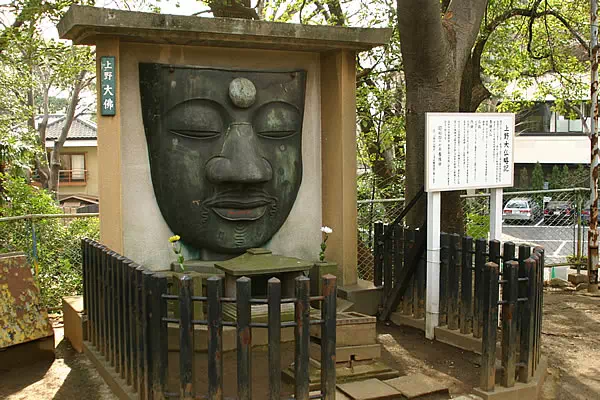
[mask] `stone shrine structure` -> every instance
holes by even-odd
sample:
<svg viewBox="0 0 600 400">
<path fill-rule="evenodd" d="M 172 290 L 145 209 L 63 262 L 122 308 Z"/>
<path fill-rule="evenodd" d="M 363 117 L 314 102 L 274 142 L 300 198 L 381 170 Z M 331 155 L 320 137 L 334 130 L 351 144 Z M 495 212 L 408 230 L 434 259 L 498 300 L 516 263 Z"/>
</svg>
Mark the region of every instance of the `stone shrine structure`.
<svg viewBox="0 0 600 400">
<path fill-rule="evenodd" d="M 175 233 L 183 238 L 185 259 L 224 260 L 241 254 L 250 247 L 264 247 L 276 254 L 317 261 L 322 224 L 334 228 L 328 242 L 327 259 L 338 264 L 338 285 L 349 286 L 357 284 L 355 54 L 388 43 L 391 29 L 351 28 L 273 23 L 262 21 L 165 15 L 73 6 L 58 25 L 60 37 L 81 44 L 96 46 L 98 77 L 103 57 L 114 57 L 114 115 L 98 115 L 101 241 L 112 249 L 154 270 L 167 269 L 173 258 L 167 239 Z"/>
</svg>

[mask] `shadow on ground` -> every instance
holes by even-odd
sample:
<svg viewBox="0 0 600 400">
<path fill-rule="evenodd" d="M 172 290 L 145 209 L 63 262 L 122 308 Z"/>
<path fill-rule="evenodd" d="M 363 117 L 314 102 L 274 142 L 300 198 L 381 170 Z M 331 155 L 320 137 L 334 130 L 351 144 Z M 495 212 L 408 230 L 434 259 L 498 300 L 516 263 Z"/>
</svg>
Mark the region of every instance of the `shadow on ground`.
<svg viewBox="0 0 600 400">
<path fill-rule="evenodd" d="M 7 370 L 0 370 L 0 399 L 11 400 L 72 400 L 85 398 L 91 400 L 116 400 L 116 398 L 98 374 L 86 356 L 75 351 L 67 340 L 63 338 L 62 328 L 55 329 L 56 341 L 56 359 L 52 362 L 41 362 Z"/>
</svg>

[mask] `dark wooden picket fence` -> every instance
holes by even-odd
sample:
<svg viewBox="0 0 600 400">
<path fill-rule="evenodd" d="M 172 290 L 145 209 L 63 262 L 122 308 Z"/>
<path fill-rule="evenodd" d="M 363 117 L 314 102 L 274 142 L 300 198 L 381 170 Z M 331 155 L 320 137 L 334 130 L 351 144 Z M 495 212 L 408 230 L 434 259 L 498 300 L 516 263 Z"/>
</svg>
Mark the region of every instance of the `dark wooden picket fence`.
<svg viewBox="0 0 600 400">
<path fill-rule="evenodd" d="M 251 298 L 251 279 L 243 277 L 236 281 L 236 298 L 223 297 L 223 283 L 221 277 L 212 277 L 207 280 L 207 296 L 193 296 L 192 279 L 185 274 L 178 281 L 178 295 L 169 293 L 166 274 L 148 270 L 95 241 L 86 239 L 82 241 L 84 290 L 84 305 L 88 318 L 87 339 L 122 379 L 137 393 L 140 399 L 194 399 L 198 398 L 223 399 L 223 326 L 235 326 L 237 331 L 237 399 L 248 400 L 252 398 L 251 365 L 252 328 L 268 329 L 269 400 L 281 399 L 280 335 L 282 327 L 294 327 L 295 345 L 294 365 L 295 370 L 294 399 L 335 399 L 336 297 L 336 278 L 331 275 L 324 275 L 322 295 L 310 297 L 309 279 L 303 276 L 295 279 L 295 298 L 281 298 L 281 282 L 275 278 L 269 279 L 267 298 Z M 194 387 L 194 325 L 208 326 L 208 392 L 203 394 L 197 392 Z M 309 327 L 315 324 L 321 324 L 321 389 L 319 395 L 309 395 Z M 168 390 L 168 323 L 179 324 L 179 392 Z M 268 323 L 251 322 L 251 305 L 268 304 Z M 222 303 L 236 303 L 237 322 L 223 321 Z M 281 322 L 281 305 L 285 303 L 295 303 L 295 320 L 287 322 Z M 207 307 L 206 320 L 194 320 L 194 305 L 204 301 Z M 321 301 L 321 318 L 310 320 L 310 301 Z M 178 302 L 179 318 L 168 317 L 168 302 Z"/>
<path fill-rule="evenodd" d="M 491 392 L 495 387 L 497 339 L 501 337 L 501 385 L 507 387 L 514 386 L 516 379 L 527 383 L 535 373 L 540 359 L 540 348 L 543 294 L 544 250 L 540 247 L 532 248 L 526 245 L 516 247 L 512 242 L 487 241 L 442 233 L 441 238 L 439 316 L 439 325 L 460 333 L 470 335 L 482 341 L 481 388 Z M 385 304 L 393 304 L 396 312 L 417 319 L 425 319 L 426 265 L 423 254 L 418 258 L 417 265 L 410 265 L 413 259 L 409 254 L 418 244 L 415 231 L 396 226 L 375 225 L 375 284 L 383 287 L 383 314 L 386 310 Z M 414 270 L 406 289 L 398 285 L 406 270 Z M 396 293 L 400 293 L 399 299 L 393 303 L 391 297 Z M 499 305 L 501 309 L 499 324 L 498 317 Z M 389 318 L 389 313 L 383 316 Z"/>
</svg>

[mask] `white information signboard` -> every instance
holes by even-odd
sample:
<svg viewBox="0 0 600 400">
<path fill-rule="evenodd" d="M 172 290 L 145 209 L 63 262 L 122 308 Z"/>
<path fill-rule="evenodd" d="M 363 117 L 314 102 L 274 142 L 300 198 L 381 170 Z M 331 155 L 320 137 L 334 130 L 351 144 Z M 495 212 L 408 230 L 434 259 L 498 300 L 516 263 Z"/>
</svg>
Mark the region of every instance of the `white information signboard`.
<svg viewBox="0 0 600 400">
<path fill-rule="evenodd" d="M 513 160 L 514 114 L 488 113 L 426 113 L 426 144 L 425 153 L 426 177 L 425 188 L 427 192 L 452 191 L 456 190 L 507 187 L 513 186 L 514 171 Z"/>
<path fill-rule="evenodd" d="M 441 191 L 490 188 L 490 238 L 500 240 L 502 235 L 502 188 L 513 186 L 514 167 L 513 160 L 514 114 L 486 113 L 426 113 L 425 188 L 427 192 L 427 259 L 426 310 L 425 333 L 427 338 L 433 339 L 439 320 L 440 244 Z"/>
</svg>

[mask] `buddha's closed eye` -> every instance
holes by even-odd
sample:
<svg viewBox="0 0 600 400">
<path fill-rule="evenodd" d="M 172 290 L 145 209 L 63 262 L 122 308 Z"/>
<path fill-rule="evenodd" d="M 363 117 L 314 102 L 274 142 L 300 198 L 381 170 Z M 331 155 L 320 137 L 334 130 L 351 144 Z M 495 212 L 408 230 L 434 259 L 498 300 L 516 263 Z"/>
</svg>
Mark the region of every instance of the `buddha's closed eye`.
<svg viewBox="0 0 600 400">
<path fill-rule="evenodd" d="M 300 118 L 300 112 L 293 106 L 287 103 L 277 101 L 265 104 L 258 109 L 254 117 L 253 125 L 256 133 L 262 137 L 273 139 L 286 138 L 296 134 L 297 130 L 301 123 Z"/>
<path fill-rule="evenodd" d="M 225 123 L 219 104 L 209 100 L 194 99 L 179 104 L 170 110 L 167 114 L 166 120 L 169 131 L 174 134 L 185 137 L 197 139 L 205 139 L 217 137 L 223 133 Z"/>
</svg>

